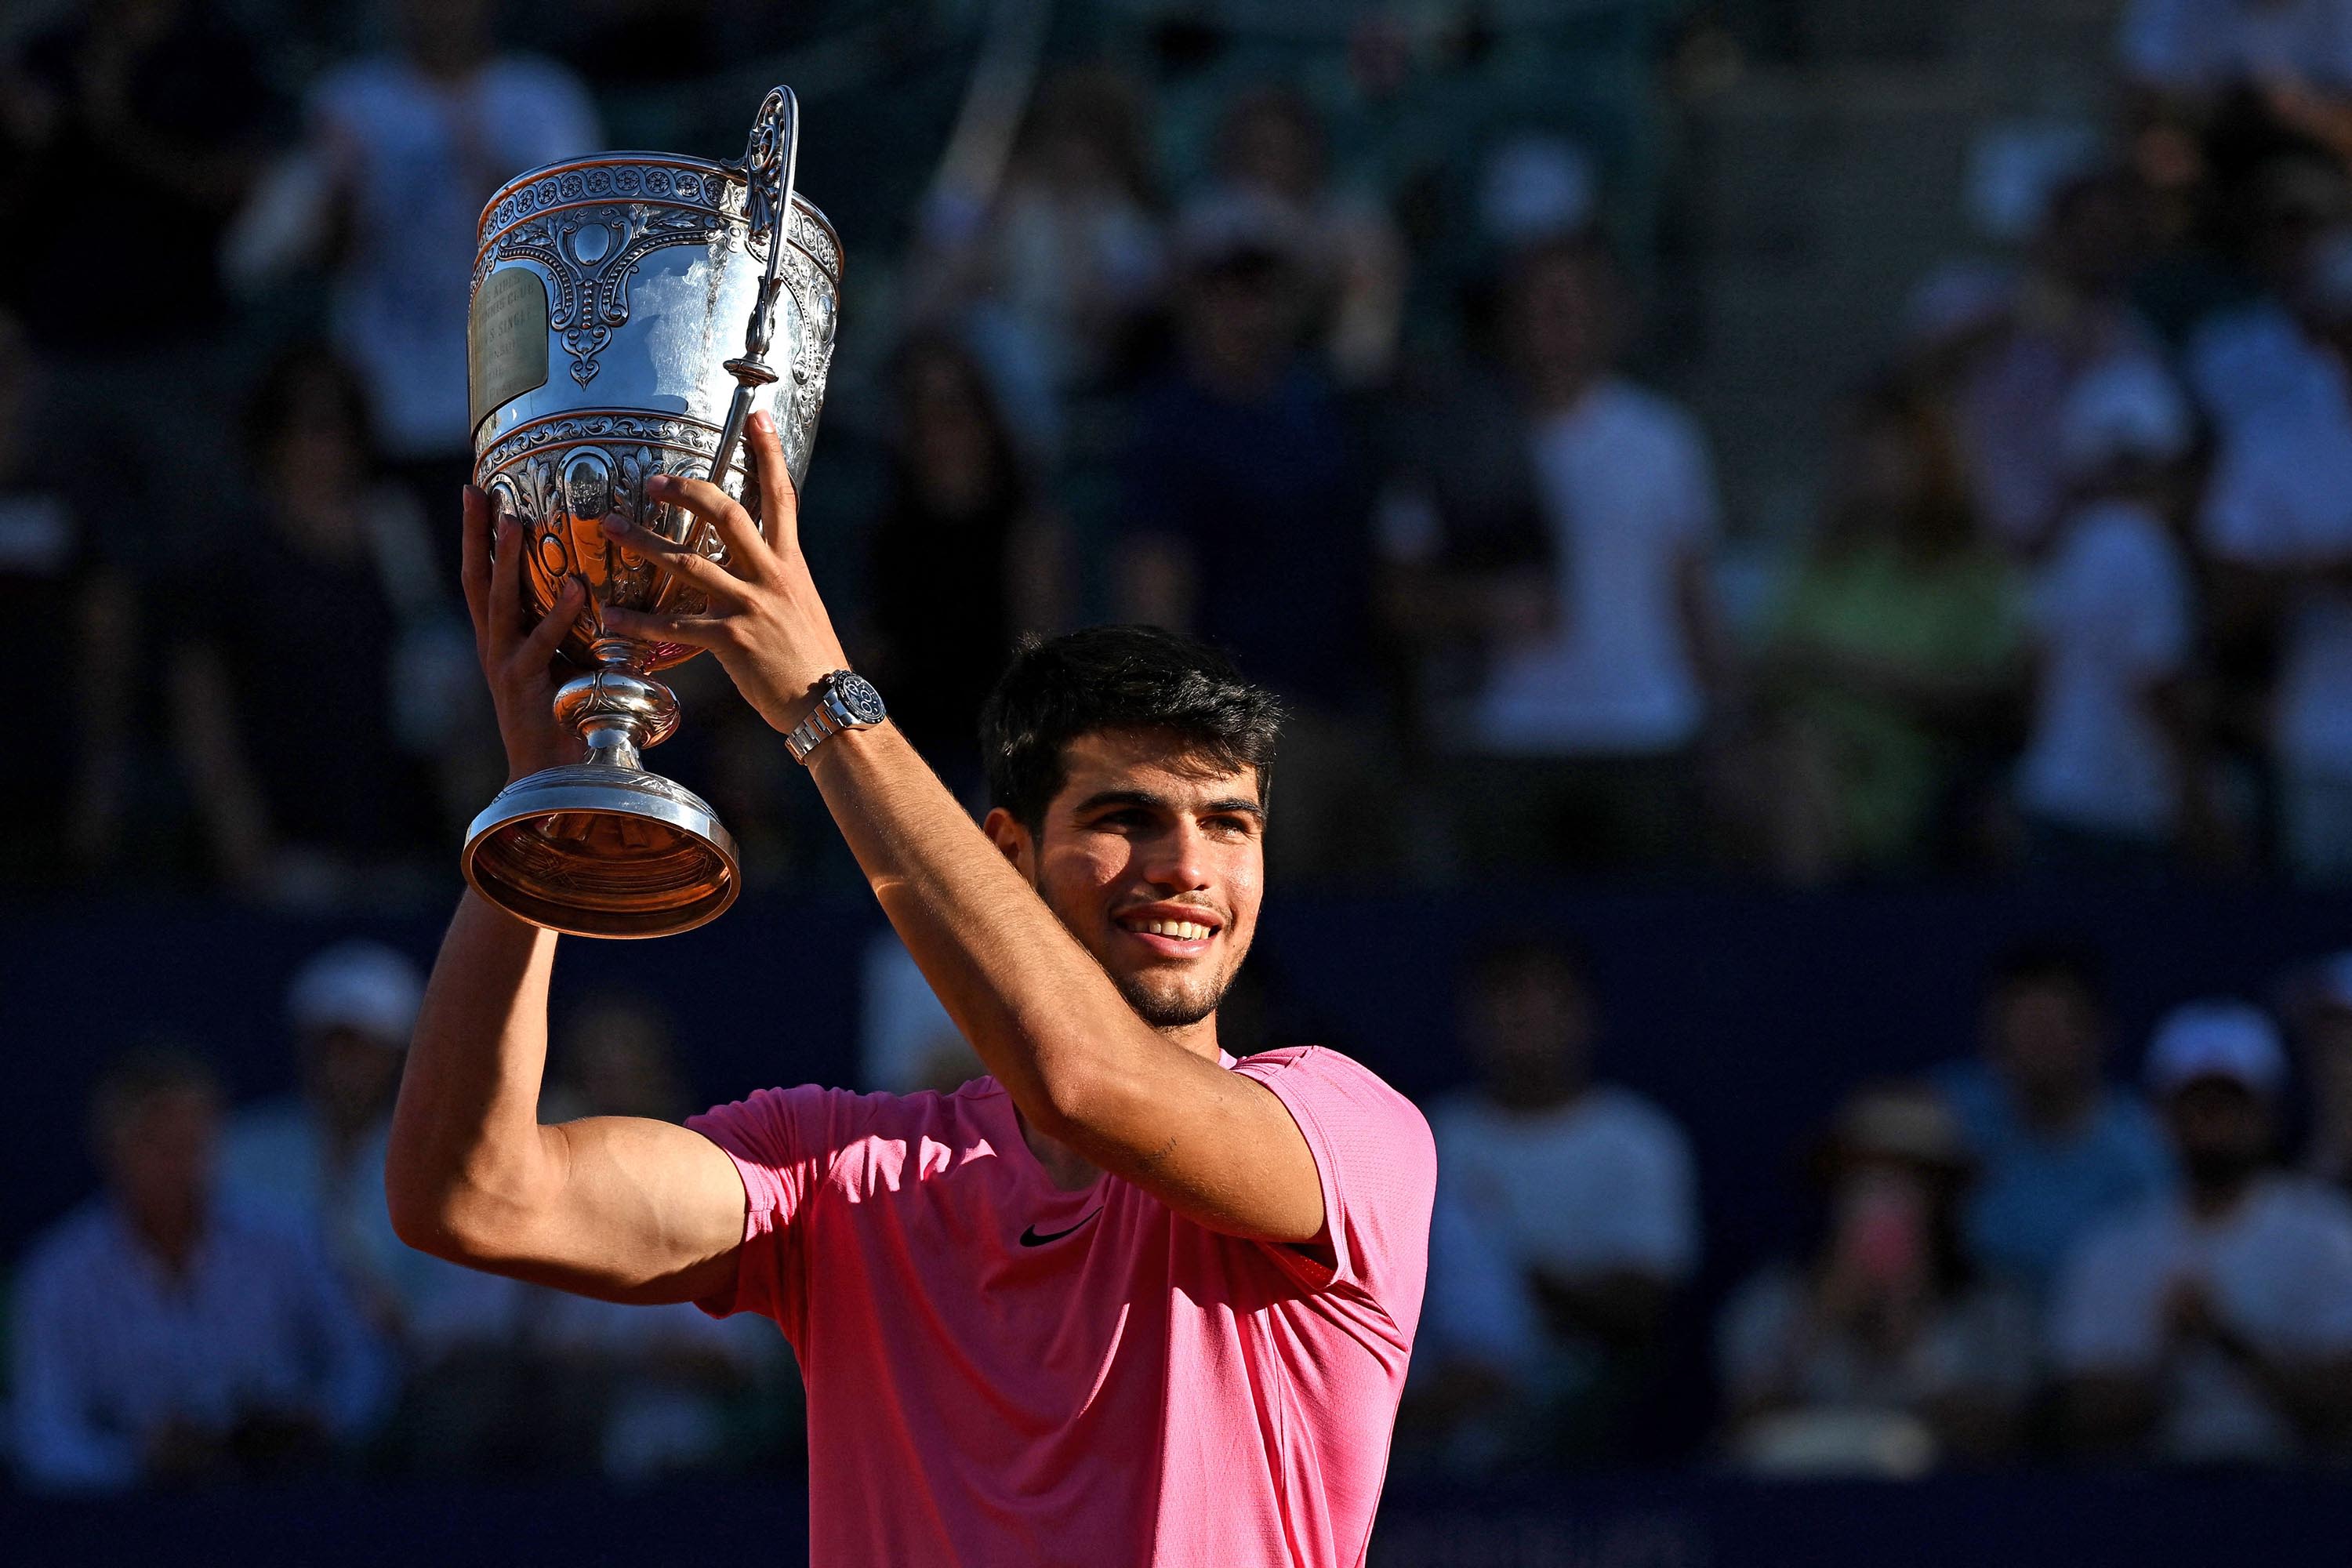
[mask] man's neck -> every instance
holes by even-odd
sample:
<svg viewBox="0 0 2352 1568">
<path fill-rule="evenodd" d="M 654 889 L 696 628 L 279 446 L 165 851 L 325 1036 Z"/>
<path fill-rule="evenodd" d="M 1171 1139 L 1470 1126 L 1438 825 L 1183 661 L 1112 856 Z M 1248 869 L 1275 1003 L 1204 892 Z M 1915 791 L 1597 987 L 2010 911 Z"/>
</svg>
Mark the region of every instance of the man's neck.
<svg viewBox="0 0 2352 1568">
<path fill-rule="evenodd" d="M 2185 1201 L 2191 1216 L 2201 1223 L 2213 1223 L 2227 1219 L 2239 1209 L 2252 1191 L 2255 1184 L 2255 1173 L 2251 1173 L 2242 1176 L 2207 1182 L 2192 1182 L 2186 1189 Z"/>
<path fill-rule="evenodd" d="M 2033 1092 L 2021 1088 L 2015 1092 L 2015 1103 L 2021 1120 L 2031 1130 L 2047 1137 L 2061 1138 L 2078 1131 L 2088 1119 L 2100 1097 L 2095 1085 L 2087 1089 Z"/>
</svg>

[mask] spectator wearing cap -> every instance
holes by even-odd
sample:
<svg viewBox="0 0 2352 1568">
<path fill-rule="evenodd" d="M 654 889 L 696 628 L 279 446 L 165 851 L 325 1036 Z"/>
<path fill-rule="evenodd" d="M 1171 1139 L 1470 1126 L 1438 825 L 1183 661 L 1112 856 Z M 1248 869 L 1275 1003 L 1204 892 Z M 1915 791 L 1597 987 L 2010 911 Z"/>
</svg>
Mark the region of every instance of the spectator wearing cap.
<svg viewBox="0 0 2352 1568">
<path fill-rule="evenodd" d="M 1479 954 L 1463 998 L 1462 1030 L 1480 1083 L 1432 1110 L 1441 1172 L 1427 1324 L 1430 1373 L 1423 1405 L 1462 1427 L 1447 1439 L 1456 1459 L 1593 1458 L 1612 1453 L 1654 1370 L 1648 1360 L 1672 1305 L 1698 1266 L 1700 1235 L 1695 1163 L 1685 1132 L 1662 1108 L 1628 1088 L 1594 1079 L 1591 1054 L 1601 1028 L 1592 993 L 1580 958 L 1556 942 L 1515 939 Z"/>
<path fill-rule="evenodd" d="M 2049 1331 L 2068 1437 L 2079 1450 L 2192 1462 L 2276 1462 L 2343 1450 L 2352 1428 L 2352 1207 L 2339 1192 L 2275 1169 L 2278 1105 L 2288 1068 L 2274 1026 L 2261 1010 L 2236 1001 L 2208 1001 L 2179 1007 L 2160 1023 L 2148 1055 L 2147 1079 L 2162 1108 L 2184 1177 L 2182 1190 L 2089 1236 L 2068 1260 Z"/>
<path fill-rule="evenodd" d="M 2159 1124 L 2137 1094 L 2105 1081 L 2107 1013 L 2098 963 L 2089 952 L 2059 942 L 2032 942 L 2005 953 L 1991 970 L 1981 1011 L 1979 1055 L 1944 1066 L 1932 1079 L 1958 1120 L 1977 1170 L 1964 1205 L 1965 1237 L 1973 1259 L 1989 1272 L 2042 1298 L 2070 1251 L 2088 1231 L 2157 1198 L 2171 1188 L 2171 1162 Z"/>
<path fill-rule="evenodd" d="M 422 974 L 408 957 L 379 942 L 357 939 L 328 948 L 303 963 L 289 986 L 285 1008 L 300 1085 L 296 1092 L 248 1107 L 231 1118 L 222 1145 L 222 1175 L 227 1189 L 256 1208 L 266 1208 L 311 1233 L 388 1328 L 402 1324 L 400 1278 L 432 1263 L 408 1252 L 392 1233 L 383 1185 L 383 1152 L 392 1104 L 423 989 Z"/>
<path fill-rule="evenodd" d="M 1421 689 L 1415 718 L 1445 752 L 1463 861 L 1483 874 L 1628 868 L 1690 862 L 1705 837 L 1696 763 L 1733 671 L 1711 584 L 1719 509 L 1706 438 L 1688 412 L 1616 371 L 1635 323 L 1631 293 L 1607 245 L 1589 229 L 1541 230 L 1507 252 L 1490 361 L 1470 366 L 1400 427 L 1381 515 L 1393 625 L 1421 647 Z"/>
<path fill-rule="evenodd" d="M 92 1126 L 105 1191 L 36 1240 L 22 1270 L 13 1336 L 16 1453 L 26 1479 L 43 1489 L 116 1490 L 149 1479 L 274 1474 L 322 1460 L 333 1446 L 356 1441 L 372 1427 L 389 1389 L 389 1364 L 362 1315 L 300 1230 L 221 1196 L 213 1175 L 220 1085 L 207 1064 L 178 1051 L 150 1047 L 121 1058 L 102 1077 L 93 1098 Z"/>
<path fill-rule="evenodd" d="M 2027 827 L 2029 858 L 2045 868 L 2153 874 L 2192 833 L 2202 846 L 2214 843 L 2219 821 L 2187 692 L 2196 650 L 2191 564 L 2175 536 L 2177 474 L 2194 437 L 2193 412 L 2168 372 L 2152 361 L 2126 357 L 2101 366 L 2076 384 L 2061 412 L 2060 462 L 2073 499 L 2046 558 L 2034 568 L 2028 616 L 2035 670 L 2031 733 L 2015 774 L 2015 796 Z"/>
<path fill-rule="evenodd" d="M 2219 448 L 2197 522 L 2201 544 L 2213 562 L 2216 598 L 2231 636 L 2256 636 L 2273 654 L 2276 668 L 2267 704 L 2267 745 L 2278 791 L 2281 858 L 2294 876 L 2313 882 L 2339 883 L 2352 877 L 2352 589 L 2344 585 L 2352 555 L 2352 386 L 2346 365 L 2352 352 L 2352 226 L 2317 240 L 2293 299 L 2298 331 L 2256 389 L 2250 388 L 2221 423 Z"/>
<path fill-rule="evenodd" d="M 1139 395 L 1122 473 L 1123 510 L 1116 589 L 1121 617 L 1185 630 L 1224 647 L 1285 700 L 1283 832 L 1268 840 L 1276 876 L 1360 874 L 1385 852 L 1380 837 L 1387 814 L 1368 803 L 1385 751 L 1372 710 L 1377 687 L 1370 658 L 1370 494 L 1357 431 L 1325 376 L 1303 352 L 1310 266 L 1307 237 L 1293 207 L 1262 192 L 1238 189 L 1197 200 L 1179 216 L 1178 352 L 1171 367 Z"/>
<path fill-rule="evenodd" d="M 1742 1286 L 1724 1308 L 1717 1346 L 1731 1407 L 1730 1447 L 1743 1466 L 1765 1471 L 1910 1475 L 1946 1462 L 1981 1462 L 2006 1455 L 2018 1440 L 2021 1415 L 2035 1385 L 2037 1348 L 2032 1310 L 2023 1298 L 1976 1268 L 1962 1240 L 1962 1200 L 1972 1165 L 1958 1125 L 1941 1098 L 1924 1085 L 1891 1084 L 1860 1090 L 1842 1109 L 1816 1161 L 1827 1213 L 1823 1240 L 1809 1261 L 1771 1266 Z"/>
</svg>

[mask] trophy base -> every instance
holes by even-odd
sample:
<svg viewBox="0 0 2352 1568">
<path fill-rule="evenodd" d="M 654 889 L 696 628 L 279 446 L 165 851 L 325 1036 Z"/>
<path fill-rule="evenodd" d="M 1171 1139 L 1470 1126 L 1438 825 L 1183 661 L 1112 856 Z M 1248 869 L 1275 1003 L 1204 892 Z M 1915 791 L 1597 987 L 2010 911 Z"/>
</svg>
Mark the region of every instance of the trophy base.
<svg viewBox="0 0 2352 1568">
<path fill-rule="evenodd" d="M 708 803 L 659 774 L 606 763 L 585 763 L 542 770 L 507 786 L 470 825 L 461 863 L 467 882 L 487 900 L 533 924 L 570 934 L 607 938 L 650 938 L 684 932 L 716 918 L 733 902 L 741 887 L 737 845 Z"/>
</svg>

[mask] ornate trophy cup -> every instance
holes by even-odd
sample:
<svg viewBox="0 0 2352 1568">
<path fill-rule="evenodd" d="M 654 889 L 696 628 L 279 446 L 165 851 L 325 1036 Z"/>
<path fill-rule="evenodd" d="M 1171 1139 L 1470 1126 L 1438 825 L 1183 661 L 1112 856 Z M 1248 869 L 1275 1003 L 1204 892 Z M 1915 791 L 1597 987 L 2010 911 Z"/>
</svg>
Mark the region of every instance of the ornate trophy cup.
<svg viewBox="0 0 2352 1568">
<path fill-rule="evenodd" d="M 468 882 L 487 900 L 538 925 L 587 936 L 650 937 L 687 931 L 722 913 L 740 890 L 738 848 L 709 804 L 643 765 L 641 753 L 676 731 L 678 704 L 656 673 L 696 656 L 694 647 L 620 637 L 604 630 L 604 607 L 695 613 L 702 596 L 607 541 L 598 524 L 612 511 L 723 562 L 716 532 L 679 509 L 646 501 L 644 481 L 660 472 L 709 479 L 761 515 L 740 446 L 747 417 L 762 407 L 775 419 L 795 487 L 806 474 L 834 342 L 842 251 L 829 221 L 793 189 L 798 137 L 796 100 L 780 86 L 762 102 L 740 164 L 659 153 L 613 153 L 548 166 L 520 176 L 493 195 L 481 218 L 469 321 L 469 383 L 477 484 L 521 524 L 523 595 L 543 616 L 569 577 L 585 588 L 585 605 L 561 650 L 581 672 L 560 687 L 554 710 L 586 742 L 588 761 L 538 772 L 508 786 L 471 824 L 461 863 Z M 772 369 L 767 353 L 781 335 L 783 365 Z"/>
</svg>

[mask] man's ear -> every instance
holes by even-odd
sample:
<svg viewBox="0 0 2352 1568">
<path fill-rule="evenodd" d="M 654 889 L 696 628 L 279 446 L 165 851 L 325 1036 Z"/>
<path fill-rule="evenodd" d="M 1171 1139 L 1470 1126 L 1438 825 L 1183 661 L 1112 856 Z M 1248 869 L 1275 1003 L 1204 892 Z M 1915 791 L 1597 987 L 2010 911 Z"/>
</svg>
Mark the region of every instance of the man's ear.
<svg viewBox="0 0 2352 1568">
<path fill-rule="evenodd" d="M 1034 885 L 1034 840 L 1028 828 L 1004 807 L 992 807 L 982 824 L 983 832 L 1025 879 Z"/>
</svg>

